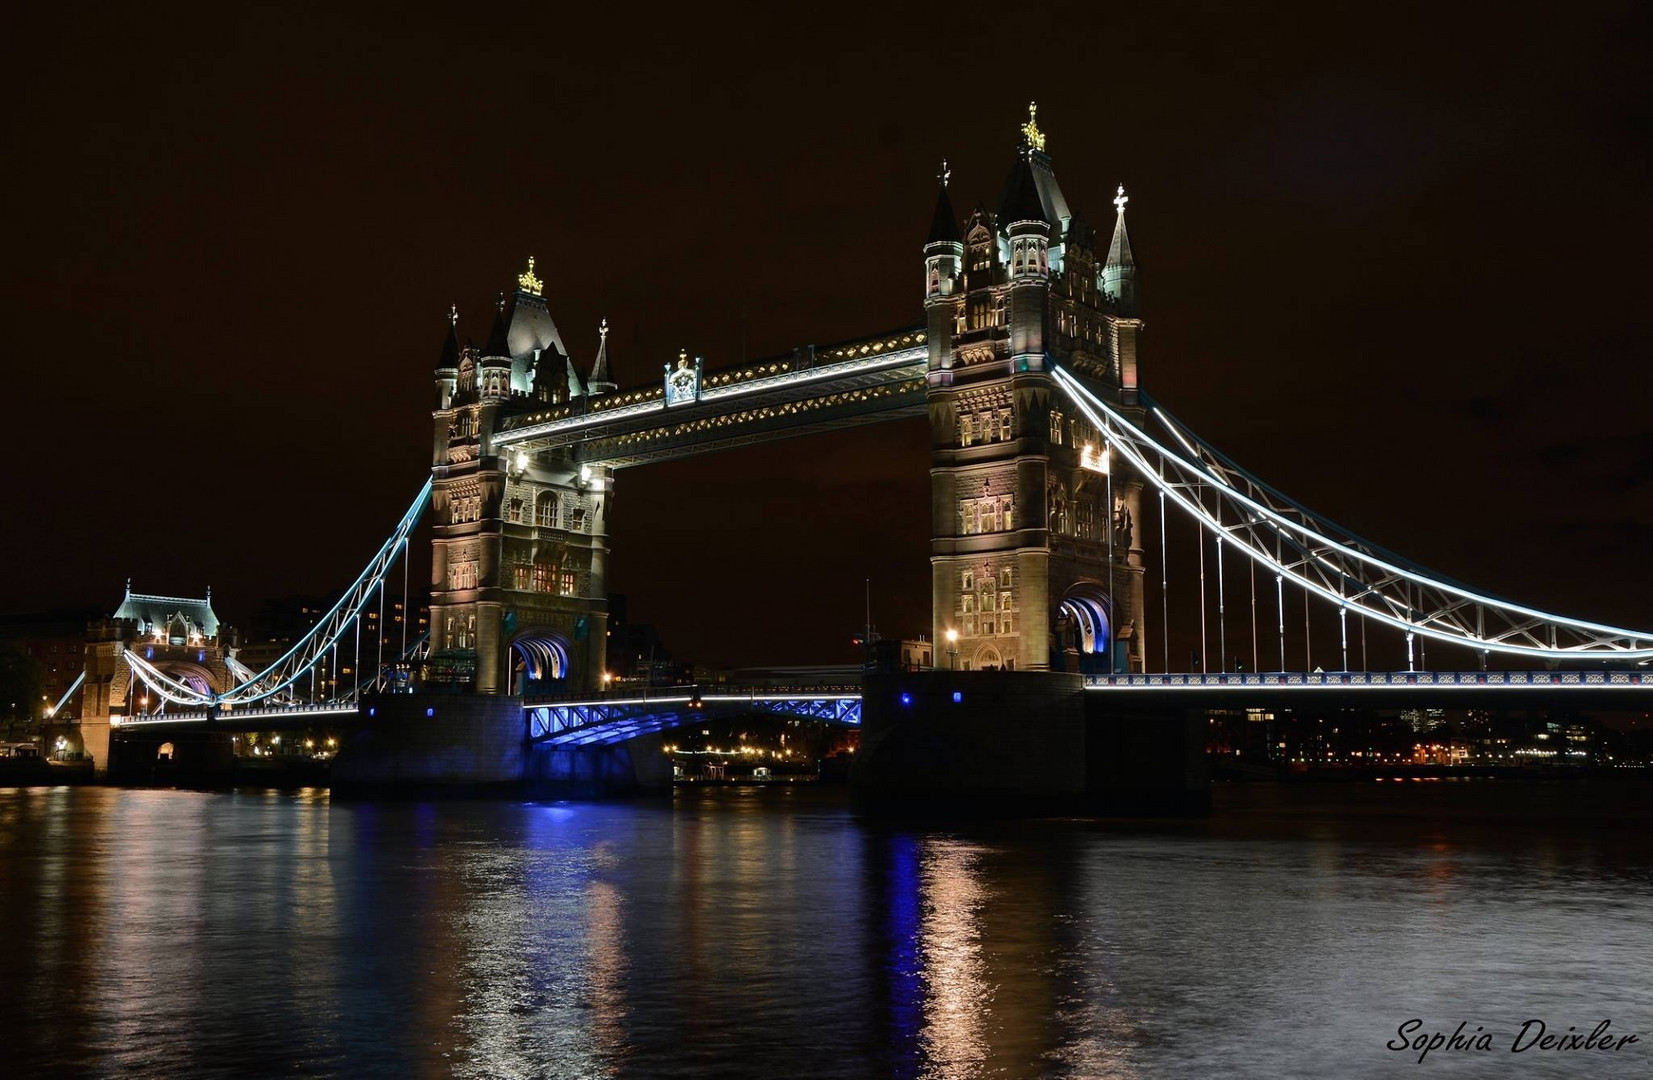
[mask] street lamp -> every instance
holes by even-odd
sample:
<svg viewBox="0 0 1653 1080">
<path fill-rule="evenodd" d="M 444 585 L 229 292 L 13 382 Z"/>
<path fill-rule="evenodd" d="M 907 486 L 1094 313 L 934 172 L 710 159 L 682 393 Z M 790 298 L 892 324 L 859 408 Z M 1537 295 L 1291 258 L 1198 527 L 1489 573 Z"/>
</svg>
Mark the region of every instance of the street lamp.
<svg viewBox="0 0 1653 1080">
<path fill-rule="evenodd" d="M 956 643 L 958 639 L 958 630 L 949 628 L 945 633 L 945 637 L 948 644 L 948 650 L 950 662 L 950 670 L 956 670 L 956 662 L 957 652 Z"/>
</svg>

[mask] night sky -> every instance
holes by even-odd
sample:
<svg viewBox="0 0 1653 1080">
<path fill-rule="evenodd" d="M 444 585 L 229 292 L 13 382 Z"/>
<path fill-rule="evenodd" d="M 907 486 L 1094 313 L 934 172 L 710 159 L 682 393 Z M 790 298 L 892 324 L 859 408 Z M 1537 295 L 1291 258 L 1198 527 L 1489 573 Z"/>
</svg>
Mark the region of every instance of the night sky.
<svg viewBox="0 0 1653 1080">
<path fill-rule="evenodd" d="M 197 596 L 210 584 L 221 615 L 240 622 L 267 597 L 342 588 L 386 535 L 429 468 L 433 369 L 452 302 L 463 333 L 485 340 L 492 300 L 535 254 L 553 315 L 578 363 L 589 365 L 604 316 L 621 385 L 655 379 L 681 346 L 715 366 L 921 323 L 922 255 L 940 157 L 951 160 L 956 205 L 994 204 L 1031 97 L 1069 203 L 1106 234 L 1115 184 L 1126 184 L 1146 320 L 1142 385 L 1258 475 L 1369 538 L 1492 592 L 1580 617 L 1653 628 L 1653 438 L 1648 250 L 1653 249 L 1653 18 L 1647 5 L 1544 4 L 1494 20 L 1477 5 L 1130 10 L 1120 4 L 1046 15 L 1015 5 L 756 6 L 740 15 L 691 4 L 668 12 L 546 3 L 468 5 L 461 16 L 421 16 L 406 4 L 199 8 L 18 5 L 4 19 L 6 287 L 0 293 L 13 407 L 1 541 L 10 610 L 117 603 L 126 576 L 138 590 Z M 928 630 L 928 432 L 919 420 L 620 473 L 610 583 L 680 656 L 718 663 L 845 662 L 871 576 L 875 620 L 888 636 Z"/>
</svg>

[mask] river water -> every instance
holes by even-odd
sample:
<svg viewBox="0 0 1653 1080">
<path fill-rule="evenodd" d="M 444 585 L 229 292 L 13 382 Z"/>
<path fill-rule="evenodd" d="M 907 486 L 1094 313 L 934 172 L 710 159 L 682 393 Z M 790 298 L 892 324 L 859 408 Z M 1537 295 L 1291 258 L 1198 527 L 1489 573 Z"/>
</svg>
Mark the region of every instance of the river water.
<svg viewBox="0 0 1653 1080">
<path fill-rule="evenodd" d="M 1045 821 L 901 827 L 859 819 L 841 793 L 803 788 L 680 790 L 669 802 L 620 804 L 335 803 L 323 791 L 207 793 L 96 788 L 0 789 L 0 1074 L 145 1076 L 343 1075 L 507 1077 L 1088 1077 L 1653 1076 L 1653 802 L 1645 787 L 1576 783 L 1442 783 L 1221 787 L 1212 819 L 1194 822 Z M 1619 1051 L 1509 1051 L 1526 1020 L 1586 1032 L 1602 1020 L 1641 1039 Z M 1493 1051 L 1396 1052 L 1385 1047 L 1409 1018 L 1450 1035 L 1461 1021 L 1495 1036 Z"/>
</svg>

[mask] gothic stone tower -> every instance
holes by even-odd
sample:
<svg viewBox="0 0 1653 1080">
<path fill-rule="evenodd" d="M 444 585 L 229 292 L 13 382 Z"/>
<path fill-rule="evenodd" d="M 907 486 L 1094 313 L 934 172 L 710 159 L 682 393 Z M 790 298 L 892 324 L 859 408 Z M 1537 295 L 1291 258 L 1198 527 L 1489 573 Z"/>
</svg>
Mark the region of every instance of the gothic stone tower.
<svg viewBox="0 0 1653 1080">
<path fill-rule="evenodd" d="M 1069 408 L 1049 372 L 1053 362 L 1080 376 L 1129 414 L 1137 410 L 1137 272 L 1124 227 L 1122 188 L 1111 249 L 1099 267 L 1094 230 L 1068 210 L 1031 107 L 1018 152 L 994 214 L 977 207 L 961 233 L 948 195 L 945 163 L 935 216 L 925 248 L 929 412 L 932 429 L 932 587 L 937 662 L 973 669 L 1140 671 L 1147 651 L 1140 516 L 1141 481 L 1108 457 L 1100 433 Z"/>
<path fill-rule="evenodd" d="M 574 367 L 551 316 L 531 259 L 509 303 L 502 297 L 485 347 L 460 346 L 454 313 L 436 374 L 438 406 L 434 412 L 432 604 L 430 680 L 468 686 L 481 693 L 517 693 L 556 686 L 599 688 L 606 655 L 607 502 L 613 484 L 607 470 L 581 465 L 572 451 L 506 453 L 493 442 L 513 418 L 547 410 L 580 408 L 585 398 L 614 389 L 607 375 L 606 329 L 589 379 Z"/>
</svg>

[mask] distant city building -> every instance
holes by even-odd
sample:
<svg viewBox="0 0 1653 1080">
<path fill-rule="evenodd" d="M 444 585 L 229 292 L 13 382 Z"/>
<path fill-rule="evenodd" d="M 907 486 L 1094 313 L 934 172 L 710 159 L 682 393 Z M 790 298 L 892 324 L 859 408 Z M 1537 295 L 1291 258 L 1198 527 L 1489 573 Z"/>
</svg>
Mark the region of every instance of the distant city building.
<svg viewBox="0 0 1653 1080">
<path fill-rule="evenodd" d="M 0 615 L 0 642 L 11 646 L 39 664 L 41 677 L 41 700 L 23 711 L 30 716 L 55 719 L 59 713 L 62 718 L 78 717 L 80 710 L 80 694 L 78 690 L 57 708 L 58 703 L 83 672 L 87 626 L 103 613 L 95 609 L 62 609 L 43 612 Z"/>
</svg>

